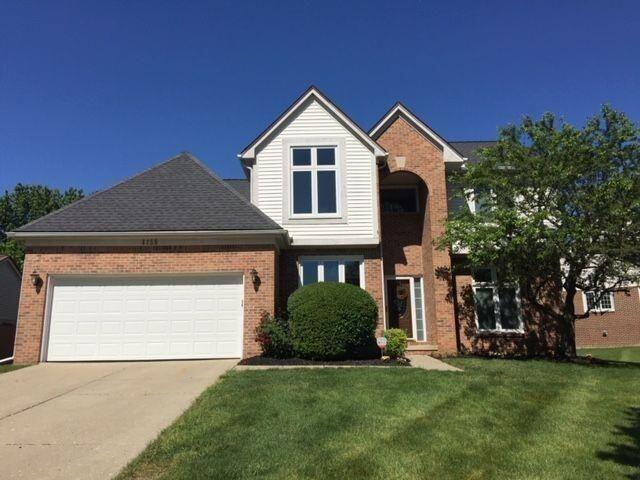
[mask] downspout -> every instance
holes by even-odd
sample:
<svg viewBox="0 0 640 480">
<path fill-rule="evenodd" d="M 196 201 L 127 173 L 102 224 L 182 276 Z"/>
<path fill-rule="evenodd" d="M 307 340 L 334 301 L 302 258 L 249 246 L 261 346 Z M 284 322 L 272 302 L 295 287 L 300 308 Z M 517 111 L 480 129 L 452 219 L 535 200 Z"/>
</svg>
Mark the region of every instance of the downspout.
<svg viewBox="0 0 640 480">
<path fill-rule="evenodd" d="M 5 359 L 0 359 L 0 364 L 8 363 L 12 363 L 14 358 L 12 355 L 11 357 L 3 358 Z"/>
</svg>

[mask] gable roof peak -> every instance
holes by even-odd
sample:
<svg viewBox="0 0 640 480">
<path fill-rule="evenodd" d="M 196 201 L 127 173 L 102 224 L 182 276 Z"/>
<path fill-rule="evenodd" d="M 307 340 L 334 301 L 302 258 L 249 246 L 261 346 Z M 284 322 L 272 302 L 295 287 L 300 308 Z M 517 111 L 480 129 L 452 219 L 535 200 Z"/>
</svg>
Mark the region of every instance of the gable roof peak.
<svg viewBox="0 0 640 480">
<path fill-rule="evenodd" d="M 290 118 L 308 101 L 312 98 L 317 101 L 333 116 L 349 130 L 355 136 L 373 152 L 376 157 L 385 157 L 388 153 L 355 122 L 314 85 L 310 85 L 298 98 L 261 133 L 238 154 L 239 159 L 251 159 L 255 158 L 257 149 L 266 141 Z"/>
<path fill-rule="evenodd" d="M 406 121 L 421 134 L 430 141 L 435 144 L 443 150 L 445 154 L 445 162 L 464 162 L 465 158 L 452 144 L 445 139 L 401 102 L 397 101 L 376 123 L 369 131 L 369 135 L 376 141 L 388 127 L 395 122 L 398 118 L 402 118 Z"/>
</svg>

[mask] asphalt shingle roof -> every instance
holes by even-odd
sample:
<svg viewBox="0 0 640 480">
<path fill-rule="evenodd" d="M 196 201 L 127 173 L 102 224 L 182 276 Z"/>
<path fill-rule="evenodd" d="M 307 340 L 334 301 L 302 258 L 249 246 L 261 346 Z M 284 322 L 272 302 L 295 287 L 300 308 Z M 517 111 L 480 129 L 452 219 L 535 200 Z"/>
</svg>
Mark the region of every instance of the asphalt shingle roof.
<svg viewBox="0 0 640 480">
<path fill-rule="evenodd" d="M 226 183 L 242 196 L 248 200 L 250 200 L 250 184 L 249 180 L 245 179 L 224 179 L 225 184 Z"/>
<path fill-rule="evenodd" d="M 170 159 L 107 189 L 84 198 L 20 228 L 16 232 L 108 232 L 141 231 L 206 231 L 239 230 L 267 230 L 282 229 L 279 225 L 268 217 L 239 193 L 189 153 L 182 153 Z"/>
<path fill-rule="evenodd" d="M 458 152 L 468 159 L 469 163 L 478 163 L 480 160 L 477 150 L 481 148 L 485 148 L 494 145 L 497 141 L 456 141 L 452 142 L 449 142 Z"/>
</svg>

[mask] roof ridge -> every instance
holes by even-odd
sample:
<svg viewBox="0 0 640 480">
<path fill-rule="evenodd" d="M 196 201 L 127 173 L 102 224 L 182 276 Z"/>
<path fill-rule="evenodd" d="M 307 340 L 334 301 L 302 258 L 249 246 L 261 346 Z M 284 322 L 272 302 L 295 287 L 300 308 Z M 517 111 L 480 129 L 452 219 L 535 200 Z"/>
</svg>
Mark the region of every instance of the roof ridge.
<svg viewBox="0 0 640 480">
<path fill-rule="evenodd" d="M 206 173 L 221 184 L 226 190 L 230 192 L 242 202 L 251 208 L 264 218 L 275 225 L 277 228 L 282 229 L 280 225 L 267 215 L 261 210 L 229 185 L 219 176 L 212 170 L 210 169 L 195 156 L 188 152 L 183 152 L 188 158 L 199 166 Z"/>
<path fill-rule="evenodd" d="M 36 223 L 44 219 L 48 219 L 57 215 L 69 208 L 69 207 L 78 205 L 98 196 L 119 186 L 124 183 L 142 175 L 156 168 L 166 164 L 179 158 L 188 152 L 184 151 L 167 159 L 144 170 L 130 176 L 106 188 L 93 192 L 93 193 L 51 212 L 17 228 L 15 231 L 19 231 Z"/>
</svg>

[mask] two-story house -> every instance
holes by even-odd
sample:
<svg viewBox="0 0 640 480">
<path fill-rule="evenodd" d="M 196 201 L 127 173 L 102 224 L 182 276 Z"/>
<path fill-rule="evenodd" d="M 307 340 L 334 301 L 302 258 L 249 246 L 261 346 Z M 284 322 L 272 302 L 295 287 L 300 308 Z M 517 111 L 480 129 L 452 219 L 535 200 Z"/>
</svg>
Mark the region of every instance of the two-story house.
<svg viewBox="0 0 640 480">
<path fill-rule="evenodd" d="M 519 288 L 496 287 L 496 272 L 489 268 L 474 272 L 464 269 L 464 255 L 453 255 L 434 246 L 451 208 L 475 208 L 451 198 L 454 188 L 447 180 L 450 173 L 477 159 L 475 151 L 491 142 L 448 142 L 400 103 L 392 107 L 367 133 L 313 86 L 297 99 L 238 155 L 247 179 L 224 181 L 188 153 L 183 153 L 103 191 L 94 194 L 23 227 L 11 234 L 27 247 L 15 349 L 15 362 L 249 357 L 260 353 L 254 334 L 262 312 L 284 311 L 289 294 L 301 285 L 319 281 L 348 282 L 367 290 L 379 305 L 379 329 L 398 327 L 407 330 L 414 353 L 451 353 L 463 348 L 484 349 L 524 348 L 531 339 L 546 336 L 519 297 Z"/>
</svg>

